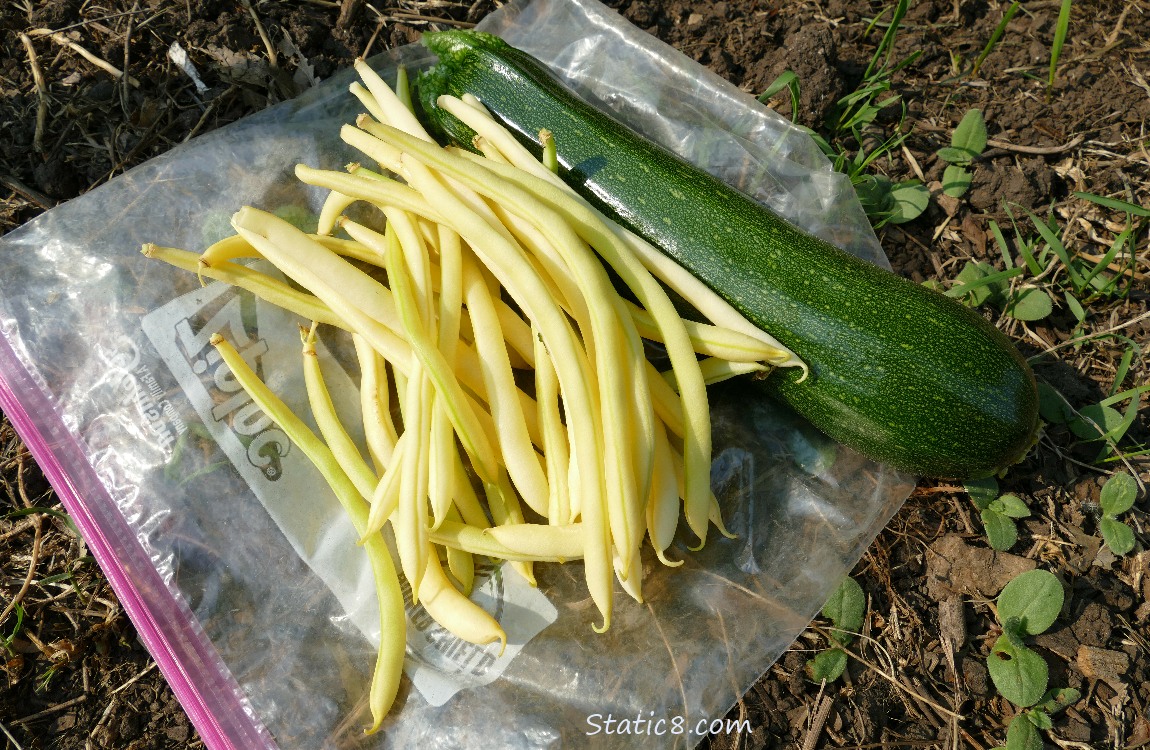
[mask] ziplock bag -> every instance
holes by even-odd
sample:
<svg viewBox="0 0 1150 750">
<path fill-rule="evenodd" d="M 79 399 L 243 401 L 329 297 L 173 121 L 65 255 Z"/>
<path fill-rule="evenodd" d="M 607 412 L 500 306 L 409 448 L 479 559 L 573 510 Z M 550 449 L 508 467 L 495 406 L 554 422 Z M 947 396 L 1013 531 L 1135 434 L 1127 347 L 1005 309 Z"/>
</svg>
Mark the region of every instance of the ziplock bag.
<svg viewBox="0 0 1150 750">
<path fill-rule="evenodd" d="M 685 747 L 694 745 L 793 641 L 912 489 L 913 479 L 867 460 L 830 441 L 746 383 L 712 388 L 714 431 L 712 482 L 734 540 L 714 535 L 699 553 L 678 539 L 669 554 L 686 562 L 673 570 L 645 557 L 644 604 L 617 591 L 613 627 L 599 636 L 579 563 L 536 566 L 539 586 L 533 589 L 499 566 L 486 567 L 477 598 L 502 624 L 511 638 L 506 654 L 456 641 L 416 607 L 409 608 L 407 678 L 382 733 L 364 737 L 366 694 L 374 658 L 373 597 L 354 533 L 312 466 L 247 398 L 207 343 L 214 332 L 227 334 L 297 413 L 306 414 L 294 317 L 219 283 L 201 287 L 195 277 L 140 256 L 145 241 L 199 251 L 228 231 L 227 218 L 242 205 L 317 210 L 323 195 L 291 176 L 296 162 L 331 168 L 354 158 L 337 133 L 358 112 L 344 73 L 293 100 L 185 144 L 0 238 L 0 404 L 53 484 L 149 649 L 209 748 L 488 747 Z M 643 132 L 767 203 L 789 220 L 878 264 L 886 261 L 846 178 L 834 172 L 807 135 L 722 80 L 592 0 L 538 0 L 506 6 L 480 25 L 545 61 L 583 95 Z M 330 333 L 324 364 L 345 405 L 354 409 L 357 377 L 345 341 Z M 432 60 L 415 44 L 372 61 L 387 79 L 399 63 L 417 71 Z M 646 721 L 646 733 L 610 733 L 608 718 Z"/>
</svg>

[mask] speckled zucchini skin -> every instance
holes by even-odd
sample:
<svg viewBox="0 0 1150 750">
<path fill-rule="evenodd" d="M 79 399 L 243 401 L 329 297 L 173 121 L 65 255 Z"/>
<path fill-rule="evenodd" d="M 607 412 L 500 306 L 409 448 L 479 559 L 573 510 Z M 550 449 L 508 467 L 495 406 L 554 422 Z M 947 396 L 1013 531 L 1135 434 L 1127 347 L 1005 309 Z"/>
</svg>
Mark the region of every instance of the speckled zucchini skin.
<svg viewBox="0 0 1150 750">
<path fill-rule="evenodd" d="M 762 384 L 836 441 L 879 461 L 922 476 L 961 478 L 991 475 L 1020 460 L 1032 444 L 1038 424 L 1037 391 L 1031 370 L 1006 337 L 977 313 L 948 298 L 862 260 L 792 226 L 760 204 L 635 133 L 576 97 L 535 59 L 490 35 L 450 31 L 425 35 L 425 44 L 440 56 L 440 64 L 419 79 L 417 96 L 424 116 L 440 134 L 468 145 L 470 136 L 457 120 L 433 105 L 439 94 L 474 94 L 524 141 L 538 145 L 539 129 L 553 132 L 565 180 L 586 198 L 674 258 L 760 326 L 796 352 L 810 367 L 810 378 L 800 383 L 798 370 L 777 371 Z"/>
</svg>

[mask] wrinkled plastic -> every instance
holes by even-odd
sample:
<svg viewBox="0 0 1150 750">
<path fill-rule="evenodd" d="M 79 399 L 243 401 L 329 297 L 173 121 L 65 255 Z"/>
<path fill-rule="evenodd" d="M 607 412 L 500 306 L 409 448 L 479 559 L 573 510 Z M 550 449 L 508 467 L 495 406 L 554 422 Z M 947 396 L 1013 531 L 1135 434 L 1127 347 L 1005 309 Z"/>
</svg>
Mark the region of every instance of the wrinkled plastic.
<svg viewBox="0 0 1150 750">
<path fill-rule="evenodd" d="M 702 739 L 693 731 L 720 717 L 790 644 L 909 493 L 913 480 L 841 448 L 745 384 L 714 387 L 714 487 L 734 540 L 715 536 L 696 554 L 679 539 L 670 553 L 686 563 L 671 570 L 645 557 L 644 605 L 617 591 L 614 625 L 600 636 L 578 564 L 536 566 L 540 591 L 514 594 L 513 572 L 489 571 L 488 587 L 501 616 L 529 623 L 511 643 L 518 650 L 497 679 L 444 674 L 435 636 L 409 642 L 409 667 L 422 669 L 422 688 L 407 679 L 381 735 L 362 736 L 375 633 L 361 625 L 374 603 L 355 594 L 361 550 L 332 540 L 354 538 L 334 507 L 255 412 L 244 408 L 201 340 L 211 325 L 257 347 L 288 322 L 250 298 L 141 257 L 144 241 L 199 250 L 226 230 L 226 218 L 241 205 L 318 207 L 322 195 L 293 180 L 295 162 L 336 168 L 355 156 L 338 141 L 338 127 L 357 113 L 346 72 L 296 99 L 186 144 L 44 215 L 0 240 L 0 404 L 50 478 L 157 662 L 209 748 L 428 747 L 684 747 Z M 846 179 L 832 171 L 809 138 L 746 95 L 591 0 L 536 0 L 497 12 L 482 25 L 550 64 L 577 89 L 637 128 L 761 199 L 788 219 L 874 262 L 886 262 Z M 258 360 L 262 375 L 304 414 L 297 362 L 272 345 Z M 387 78 L 399 62 L 416 69 L 431 62 L 425 50 L 412 45 L 373 61 Z M 462 681 L 439 706 L 427 697 L 437 679 Z M 606 731 L 607 716 L 648 721 L 621 734 Z M 336 375 L 347 343 L 329 335 Z"/>
</svg>

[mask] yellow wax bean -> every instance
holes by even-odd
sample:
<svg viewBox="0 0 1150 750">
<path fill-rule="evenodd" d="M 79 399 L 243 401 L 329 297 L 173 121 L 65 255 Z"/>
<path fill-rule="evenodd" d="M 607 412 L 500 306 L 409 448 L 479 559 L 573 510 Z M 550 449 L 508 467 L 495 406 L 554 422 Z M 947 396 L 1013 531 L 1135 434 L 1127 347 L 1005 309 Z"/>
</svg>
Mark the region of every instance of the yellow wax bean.
<svg viewBox="0 0 1150 750">
<path fill-rule="evenodd" d="M 403 414 L 404 418 L 404 437 L 410 437 L 401 467 L 399 501 L 392 520 L 401 567 L 412 588 L 413 604 L 417 600 L 421 580 L 427 564 L 428 538 L 427 501 L 427 449 L 432 395 L 434 391 L 428 378 L 421 374 L 409 378 L 406 384 Z"/>
<path fill-rule="evenodd" d="M 425 609 L 440 625 L 461 639 L 479 645 L 485 645 L 497 641 L 501 642 L 500 655 L 506 645 L 506 634 L 500 625 L 484 610 L 457 590 L 444 575 L 438 556 L 434 550 L 428 549 L 426 570 L 421 579 L 419 599 Z"/>
<path fill-rule="evenodd" d="M 433 269 L 438 270 L 439 283 L 438 338 L 439 347 L 449 365 L 454 367 L 462 316 L 463 283 L 462 262 L 462 243 L 459 235 L 445 226 L 437 225 L 437 234 L 438 264 L 433 264 Z"/>
<path fill-rule="evenodd" d="M 353 65 L 367 89 L 378 103 L 381 113 L 387 120 L 381 120 L 429 143 L 433 141 L 411 111 L 381 77 L 380 78 L 363 59 L 357 59 Z"/>
<path fill-rule="evenodd" d="M 364 460 L 358 448 L 345 429 L 337 414 L 324 378 L 315 346 L 316 340 L 316 324 L 303 332 L 303 367 L 306 389 L 313 416 L 322 436 L 344 471 L 352 481 L 365 500 L 371 498 L 378 482 L 376 475 Z"/>
<path fill-rule="evenodd" d="M 758 362 L 733 362 L 715 357 L 707 357 L 699 361 L 699 366 L 706 384 L 712 385 L 734 377 L 755 373 L 762 373 L 769 372 L 771 368 Z M 674 371 L 663 372 L 663 377 L 673 389 L 678 390 Z"/>
<path fill-rule="evenodd" d="M 655 473 L 646 507 L 647 529 L 651 544 L 657 556 L 662 563 L 669 566 L 681 565 L 682 561 L 672 561 L 665 556 L 665 551 L 672 544 L 678 521 L 680 508 L 678 484 L 676 480 L 675 458 L 664 429 L 660 425 L 657 429 L 656 438 Z"/>
<path fill-rule="evenodd" d="M 629 403 L 628 390 L 633 378 L 643 377 L 642 352 L 638 336 L 602 266 L 567 222 L 560 219 L 553 209 L 521 189 L 479 168 L 476 164 L 420 142 L 395 129 L 380 125 L 371 128 L 373 136 L 387 138 L 394 146 L 405 151 L 403 160 L 410 183 L 425 193 L 425 188 L 412 182 L 416 163 L 424 161 L 478 192 L 499 202 L 536 226 L 553 243 L 587 298 L 596 353 L 594 359 L 603 411 L 602 421 L 613 428 L 603 432 L 606 499 L 611 534 L 627 568 L 641 540 L 642 509 L 651 469 L 653 415 L 649 406 L 639 409 Z M 691 422 L 693 442 L 700 442 L 709 466 L 709 432 L 702 436 L 697 418 Z M 673 350 L 672 361 L 684 366 L 677 340 L 667 348 Z M 663 293 L 652 279 L 649 285 L 636 291 L 647 297 L 653 288 Z M 625 280 L 634 275 L 634 267 L 619 263 Z M 706 396 L 703 392 L 703 406 L 690 407 L 693 417 L 705 410 Z M 697 471 L 698 457 L 691 447 L 693 471 Z"/>
<path fill-rule="evenodd" d="M 405 66 L 401 65 L 396 68 L 396 84 L 394 88 L 397 99 L 404 107 L 408 111 L 414 113 L 414 106 L 411 95 L 407 70 Z"/>
<path fill-rule="evenodd" d="M 601 220 L 598 213 L 570 197 L 569 193 L 548 181 L 522 171 L 497 164 L 480 164 L 475 160 L 459 157 L 478 171 L 460 169 L 456 172 L 446 156 L 424 149 L 402 137 L 395 137 L 397 147 L 425 152 L 428 159 L 451 171 L 462 181 L 469 184 L 471 180 L 493 184 L 497 176 L 527 191 L 538 200 L 557 211 L 603 258 L 616 272 L 658 323 L 679 384 L 684 420 L 685 463 L 687 486 L 685 509 L 688 523 L 696 534 L 705 541 L 708 524 L 707 515 L 711 445 L 709 409 L 704 381 L 690 341 L 681 319 L 666 293 L 623 242 Z"/>
<path fill-rule="evenodd" d="M 497 461 L 487 433 L 480 424 L 453 370 L 432 341 L 424 322 L 419 319 L 414 286 L 410 283 L 409 274 L 398 238 L 391 230 L 390 223 L 387 238 L 387 258 L 389 276 L 406 334 L 414 352 L 434 386 L 437 394 L 449 416 L 482 481 L 493 482 L 497 473 Z"/>
<path fill-rule="evenodd" d="M 386 207 L 382 210 L 387 220 L 387 230 L 393 232 L 401 250 L 407 272 L 413 283 L 414 299 L 427 336 L 432 341 L 437 341 L 438 325 L 434 323 L 434 312 L 432 286 L 432 269 L 426 245 L 411 214 L 393 207 Z M 344 228 L 348 229 L 355 222 L 345 222 Z"/>
<path fill-rule="evenodd" d="M 346 299 L 321 275 L 315 274 L 303 260 L 281 258 L 274 264 L 289 276 L 297 279 L 306 277 L 309 283 L 303 284 L 314 292 L 351 331 L 361 334 L 378 353 L 401 369 L 408 368 L 412 353 L 409 344 L 388 327 L 364 313 Z M 277 254 L 277 244 L 266 237 L 240 226 L 238 230 L 250 243 L 264 251 Z"/>
<path fill-rule="evenodd" d="M 296 177 L 306 184 L 337 191 L 375 205 L 394 206 L 417 214 L 438 222 L 442 218 L 436 210 L 413 189 L 392 179 L 377 179 L 330 170 L 319 170 L 301 164 L 295 167 Z"/>
<path fill-rule="evenodd" d="M 609 626 L 612 604 L 610 546 L 606 515 L 601 493 L 603 484 L 600 470 L 602 451 L 596 410 L 592 408 L 593 398 L 587 386 L 591 376 L 589 365 L 564 315 L 552 299 L 540 293 L 543 288 L 538 276 L 530 265 L 522 262 L 523 253 L 491 229 L 483 219 L 469 210 L 433 177 L 428 169 L 415 161 L 408 165 L 408 179 L 452 217 L 450 223 L 477 253 L 483 252 L 485 262 L 527 315 L 538 324 L 555 361 L 562 392 L 570 407 L 568 414 L 577 437 L 582 510 L 588 539 L 585 551 L 585 570 L 591 595 L 604 618 L 603 629 Z M 354 140 L 352 130 L 344 127 L 344 137 Z"/>
<path fill-rule="evenodd" d="M 328 483 L 358 532 L 362 535 L 366 528 L 368 510 L 357 490 L 323 442 L 260 380 L 230 343 L 216 333 L 210 340 L 237 380 L 270 419 L 274 421 L 315 465 Z M 402 674 L 406 642 L 406 614 L 398 576 L 386 544 L 381 536 L 376 535 L 363 545 L 372 569 L 380 615 L 380 642 L 369 695 L 369 705 L 373 718 L 372 732 L 378 729 L 395 699 Z"/>
<path fill-rule="evenodd" d="M 338 219 L 352 204 L 356 202 L 356 198 L 331 190 L 323 203 L 317 223 L 317 234 L 328 235 L 335 231 Z"/>
<path fill-rule="evenodd" d="M 241 210 L 232 220 L 238 231 L 250 233 L 249 242 L 263 242 L 259 249 L 282 270 L 325 301 L 371 343 L 386 359 L 395 362 L 393 346 L 382 350 L 379 344 L 391 344 L 379 329 L 362 319 L 369 316 L 356 303 L 371 305 L 376 312 L 382 312 L 385 289 L 371 278 L 294 227 L 270 214 L 248 207 Z M 493 450 L 470 402 L 462 391 L 455 376 L 444 364 L 438 351 L 428 340 L 412 309 L 401 306 L 400 321 L 408 337 L 408 345 L 435 383 L 437 392 L 442 395 L 453 424 L 481 477 L 486 481 L 495 474 L 495 460 Z M 397 274 L 396 278 L 405 279 L 404 274 Z M 393 288 L 399 285 L 392 278 Z"/>
<path fill-rule="evenodd" d="M 542 515 L 547 512 L 548 485 L 543 469 L 533 448 L 521 403 L 515 395 L 516 387 L 507 353 L 503 335 L 488 288 L 481 276 L 477 263 L 469 251 L 463 256 L 463 290 L 467 308 L 475 328 L 475 343 L 479 356 L 487 400 L 496 425 L 497 434 L 504 461 L 515 488 L 534 511 Z"/>
<path fill-rule="evenodd" d="M 683 323 L 696 353 L 730 361 L 745 362 L 774 362 L 789 356 L 787 352 L 770 346 L 758 339 L 733 330 L 685 319 Z M 660 341 L 661 333 L 656 323 L 649 313 L 628 302 L 627 306 L 641 336 L 654 341 Z"/>
<path fill-rule="evenodd" d="M 535 382 L 539 422 L 543 440 L 543 447 L 548 485 L 548 511 L 546 515 L 550 523 L 560 525 L 569 523 L 571 518 L 570 493 L 567 478 L 570 462 L 570 452 L 567 433 L 562 422 L 559 401 L 559 385 L 553 364 L 537 328 L 532 328 L 532 338 L 535 344 Z"/>
<path fill-rule="evenodd" d="M 296 314 L 309 321 L 315 321 L 341 328 L 348 329 L 348 324 L 331 310 L 326 304 L 313 295 L 300 291 L 277 279 L 247 267 L 230 262 L 221 262 L 211 267 L 199 266 L 199 256 L 191 252 L 174 248 L 162 247 L 150 243 L 143 246 L 142 253 L 147 257 L 159 260 L 186 271 L 209 277 L 249 291 L 264 300 Z"/>
<path fill-rule="evenodd" d="M 372 496 L 365 534 L 361 535 L 360 544 L 364 543 L 369 536 L 377 534 L 394 513 L 400 502 L 402 483 L 402 469 L 408 449 L 408 444 L 413 442 L 413 437 L 405 431 L 399 438 L 387 464 L 384 468 Z"/>
<path fill-rule="evenodd" d="M 389 461 L 397 440 L 397 433 L 390 412 L 390 397 L 385 362 L 363 337 L 357 334 L 351 334 L 361 371 L 360 394 L 361 410 L 368 449 L 378 472 L 382 471 Z"/>
<path fill-rule="evenodd" d="M 349 91 L 365 108 L 377 121 L 384 122 L 388 121 L 387 115 L 380 106 L 375 98 L 358 80 L 349 85 Z"/>
<path fill-rule="evenodd" d="M 485 532 L 500 544 L 516 552 L 532 558 L 557 558 L 561 560 L 575 560 L 583 557 L 585 533 L 581 523 L 559 525 L 520 523 L 492 527 Z"/>
<path fill-rule="evenodd" d="M 455 493 L 455 478 L 452 454 L 457 453 L 454 435 L 448 416 L 436 399 L 431 415 L 429 430 L 429 459 L 428 496 L 431 514 L 431 528 L 435 528 L 447 518 Z"/>
<path fill-rule="evenodd" d="M 445 554 L 449 571 L 459 584 L 459 588 L 465 597 L 472 593 L 474 581 L 474 556 L 469 552 L 452 547 L 444 547 Z M 461 513 L 457 507 L 453 506 L 448 509 L 447 520 L 458 523 L 462 522 Z"/>
<path fill-rule="evenodd" d="M 516 167 L 528 176 L 544 180 L 591 211 L 625 243 L 648 270 L 681 297 L 692 301 L 692 305 L 713 323 L 760 340 L 769 346 L 787 352 L 788 356 L 781 361 L 772 360 L 771 364 L 782 367 L 796 366 L 806 370 L 806 365 L 770 335 L 758 328 L 721 297 L 695 276 L 638 236 L 609 220 L 538 160 L 524 147 L 472 96 L 465 94 L 462 100 L 449 96 L 440 96 L 436 104 L 454 115 L 486 139 L 494 143 L 502 154 Z M 464 158 L 477 158 L 464 152 Z"/>
<path fill-rule="evenodd" d="M 210 267 L 217 264 L 236 260 L 240 258 L 251 257 L 254 252 L 253 248 L 239 235 L 232 235 L 224 238 L 214 243 L 204 250 L 199 259 L 202 265 Z"/>
<path fill-rule="evenodd" d="M 447 520 L 436 530 L 430 532 L 429 537 L 433 543 L 466 551 L 472 554 L 501 560 L 529 562 L 567 562 L 553 556 L 532 557 L 518 553 L 497 542 L 486 533 L 486 529 L 468 524 Z"/>
<path fill-rule="evenodd" d="M 478 497 L 469 479 L 458 451 L 453 453 L 453 469 L 454 479 L 453 483 L 455 507 L 467 524 L 481 528 L 491 526 L 479 502 Z"/>
<path fill-rule="evenodd" d="M 336 289 L 343 301 L 392 330 L 399 330 L 401 325 L 392 293 L 388 288 L 319 242 L 274 215 L 246 206 L 232 218 L 238 230 L 257 234 L 270 240 L 274 247 L 272 255 L 268 255 L 267 246 L 260 247 L 261 253 L 287 275 L 331 304 L 328 300 L 315 289 L 316 281 L 324 282 L 319 285 Z"/>
<path fill-rule="evenodd" d="M 524 517 L 516 495 L 513 489 L 505 466 L 496 484 L 488 484 L 484 487 L 488 507 L 495 523 L 494 527 L 509 525 L 513 526 L 524 524 Z M 511 567 L 516 571 L 532 586 L 536 585 L 531 561 L 511 561 Z"/>
<path fill-rule="evenodd" d="M 625 591 L 638 603 L 643 603 L 642 590 L 642 564 L 640 555 L 634 555 L 630 562 L 625 568 L 623 560 L 619 555 L 613 555 L 613 568 L 616 576 Z"/>
</svg>

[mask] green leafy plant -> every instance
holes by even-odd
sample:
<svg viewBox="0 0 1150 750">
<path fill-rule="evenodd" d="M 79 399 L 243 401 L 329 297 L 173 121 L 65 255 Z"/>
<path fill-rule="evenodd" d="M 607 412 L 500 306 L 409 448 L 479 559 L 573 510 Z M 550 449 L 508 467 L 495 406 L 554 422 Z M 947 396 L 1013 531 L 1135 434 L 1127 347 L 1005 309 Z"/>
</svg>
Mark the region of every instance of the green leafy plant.
<svg viewBox="0 0 1150 750">
<path fill-rule="evenodd" d="M 910 0 L 898 0 L 893 7 L 891 17 L 859 84 L 855 89 L 838 100 L 829 113 L 824 124 L 825 135 L 807 129 L 812 138 L 832 161 L 834 168 L 850 177 L 866 214 L 876 226 L 908 222 L 922 214 L 929 202 L 929 191 L 916 179 L 896 182 L 872 170 L 876 161 L 898 148 L 910 133 L 901 131 L 905 108 L 894 133 L 869 149 L 863 145 L 873 139 L 873 125 L 880 112 L 899 103 L 900 96 L 890 93 L 893 75 L 917 59 L 922 51 L 916 51 L 896 62 L 891 59 L 894 43 Z M 762 102 L 787 88 L 791 98 L 793 120 L 799 97 L 799 82 L 792 72 L 788 71 L 778 77 L 759 97 Z M 867 34 L 879 26 L 886 15 L 885 9 L 868 25 Z"/>
<path fill-rule="evenodd" d="M 1012 494 L 999 495 L 997 481 L 992 477 L 986 479 L 972 480 L 964 485 L 974 504 L 980 511 L 980 516 L 991 547 L 1000 551 L 1009 550 L 1017 542 L 1018 534 L 1015 520 L 1027 517 L 1031 514 L 1024 501 Z"/>
<path fill-rule="evenodd" d="M 1044 570 L 1033 570 L 1018 576 L 1006 585 L 997 600 L 997 617 L 1003 632 L 993 645 L 987 661 L 990 677 L 1001 695 L 1022 710 L 1012 719 L 1007 731 L 1006 750 L 1030 750 L 1043 747 L 1040 732 L 1052 728 L 1052 715 L 1078 699 L 1079 691 L 1069 688 L 1048 690 L 1049 668 L 1043 657 L 1026 645 L 1026 638 L 1043 633 L 1053 625 L 1060 613 L 1064 600 L 1062 585 L 1054 575 Z"/>
<path fill-rule="evenodd" d="M 1132 529 L 1116 517 L 1126 512 L 1134 505 L 1138 490 L 1137 483 L 1131 475 L 1126 473 L 1118 473 L 1111 476 L 1103 486 L 1100 496 L 1100 502 L 1102 517 L 1099 523 L 1100 532 L 1107 546 L 1117 555 L 1124 555 L 1134 548 L 1135 541 Z"/>
<path fill-rule="evenodd" d="M 939 157 L 948 163 L 942 179 L 943 193 L 953 197 L 960 197 L 969 189 L 972 178 L 969 168 L 977 157 L 984 151 L 987 144 L 987 131 L 982 112 L 978 109 L 971 109 L 965 115 L 952 134 L 950 146 L 942 148 L 937 152 Z"/>
<path fill-rule="evenodd" d="M 1059 227 L 1051 213 L 1045 220 L 1027 208 L 1003 204 L 1014 231 L 1010 241 L 996 221 L 990 221 L 988 227 L 1002 258 L 1002 271 L 987 261 L 968 261 L 951 288 L 943 290 L 948 296 L 959 298 L 971 306 L 992 305 L 1016 320 L 1031 321 L 1044 319 L 1053 312 L 1054 300 L 1060 297 L 1076 321 L 1074 337 L 1081 335 L 1088 315 L 1086 305 L 1100 298 L 1126 297 L 1130 289 L 1129 280 L 1135 259 L 1134 240 L 1143 233 L 1150 210 L 1127 202 L 1086 193 L 1074 193 L 1075 197 L 1126 214 L 1125 226 L 1101 256 L 1093 256 L 1067 245 L 1067 231 Z M 1020 207 L 1030 225 L 1020 222 L 1014 211 Z M 945 149 L 940 154 L 958 158 Z"/>
<path fill-rule="evenodd" d="M 1035 321 L 1049 316 L 1053 310 L 1053 304 L 1048 294 L 1041 288 L 1030 285 L 1017 287 L 1011 284 L 1011 279 L 1024 275 L 1025 269 L 1021 267 L 1012 267 L 1000 272 L 987 262 L 968 261 L 955 279 L 957 284 L 945 293 L 949 296 L 961 297 L 966 304 L 977 307 L 988 303 L 999 309 L 1005 314 L 1018 320 Z"/>
<path fill-rule="evenodd" d="M 833 645 L 807 662 L 807 670 L 812 679 L 818 682 L 836 680 L 844 673 L 847 662 L 847 655 L 843 648 L 853 640 L 854 634 L 861 629 L 865 612 L 865 595 L 860 585 L 852 578 L 846 577 L 824 605 L 821 613 L 832 621 L 833 627 L 829 637 Z"/>
<path fill-rule="evenodd" d="M 1048 384 L 1039 382 L 1039 400 L 1040 414 L 1047 423 L 1065 425 L 1083 445 L 1100 444 L 1099 452 L 1094 456 L 1094 463 L 1100 463 L 1117 460 L 1122 456 L 1142 455 L 1147 451 L 1143 448 L 1136 448 L 1134 452 L 1122 450 L 1120 444 L 1136 421 L 1139 411 L 1141 395 L 1150 390 L 1150 385 L 1142 385 L 1113 393 L 1097 402 L 1078 408 L 1073 407 L 1062 393 Z M 1119 373 L 1124 379 L 1131 360 L 1124 356 L 1119 368 Z M 1131 341 L 1127 353 L 1132 355 L 1137 345 Z M 1123 380 L 1115 379 L 1115 390 Z M 1120 411 L 1119 406 L 1126 402 L 1125 411 Z"/>
</svg>

